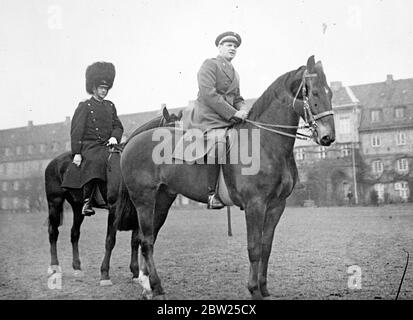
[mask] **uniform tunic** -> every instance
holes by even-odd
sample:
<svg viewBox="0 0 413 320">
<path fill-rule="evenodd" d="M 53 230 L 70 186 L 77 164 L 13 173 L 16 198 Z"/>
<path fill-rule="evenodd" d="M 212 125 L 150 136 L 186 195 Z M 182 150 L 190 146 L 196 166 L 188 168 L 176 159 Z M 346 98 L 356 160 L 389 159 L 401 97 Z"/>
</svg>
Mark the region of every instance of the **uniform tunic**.
<svg viewBox="0 0 413 320">
<path fill-rule="evenodd" d="M 203 63 L 198 73 L 198 82 L 199 90 L 197 99 L 193 105 L 185 109 L 183 113 L 183 121 L 184 129 L 196 128 L 206 132 L 211 129 L 228 127 L 233 124 L 230 120 L 238 110 L 247 108 L 240 93 L 238 73 L 234 69 L 231 63 L 226 60 L 223 57 L 219 56 L 215 58 L 208 59 Z"/>
<path fill-rule="evenodd" d="M 113 103 L 107 100 L 99 101 L 92 97 L 91 99 L 81 102 L 75 111 L 71 124 L 71 147 L 72 155 L 81 154 L 82 160 L 80 167 L 72 163 L 68 168 L 63 181 L 62 187 L 71 188 L 80 188 L 89 181 L 96 178 L 101 180 L 106 181 L 106 171 L 107 161 L 109 154 L 106 144 L 110 137 L 115 137 L 120 143 L 123 132 L 123 127 L 117 115 L 116 109 Z"/>
</svg>

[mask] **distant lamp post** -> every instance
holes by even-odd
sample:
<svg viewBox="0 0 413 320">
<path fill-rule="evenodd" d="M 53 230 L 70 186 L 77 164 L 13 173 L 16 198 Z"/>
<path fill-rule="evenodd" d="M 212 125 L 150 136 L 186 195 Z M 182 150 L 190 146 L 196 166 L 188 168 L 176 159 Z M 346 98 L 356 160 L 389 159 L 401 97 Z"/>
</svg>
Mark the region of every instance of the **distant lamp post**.
<svg viewBox="0 0 413 320">
<path fill-rule="evenodd" d="M 352 164 L 353 174 L 354 194 L 354 199 L 356 206 L 358 203 L 358 194 L 357 179 L 356 174 L 355 155 L 355 134 L 357 126 L 356 127 L 357 118 L 356 109 L 356 105 L 354 105 L 353 112 L 353 133 L 351 145 L 352 147 Z"/>
</svg>

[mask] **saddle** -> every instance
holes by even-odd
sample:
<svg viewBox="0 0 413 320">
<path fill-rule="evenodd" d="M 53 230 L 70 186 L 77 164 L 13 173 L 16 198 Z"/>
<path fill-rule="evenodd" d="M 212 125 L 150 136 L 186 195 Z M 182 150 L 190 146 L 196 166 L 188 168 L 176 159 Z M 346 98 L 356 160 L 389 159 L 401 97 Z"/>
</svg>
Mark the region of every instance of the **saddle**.
<svg viewBox="0 0 413 320">
<path fill-rule="evenodd" d="M 203 164 L 208 163 L 204 160 L 209 157 L 217 159 L 220 166 L 220 171 L 217 186 L 217 190 L 221 200 L 226 206 L 232 206 L 234 204 L 229 195 L 223 174 L 222 164 L 227 163 L 227 155 L 236 141 L 236 133 L 234 128 L 220 128 L 214 130 L 213 134 L 208 134 L 200 136 L 196 133 L 189 131 L 183 131 L 182 137 L 179 138 L 173 151 L 173 159 L 178 160 L 192 164 L 194 163 Z M 190 138 L 196 136 L 195 142 Z M 188 152 L 188 149 L 194 151 L 196 152 Z"/>
</svg>

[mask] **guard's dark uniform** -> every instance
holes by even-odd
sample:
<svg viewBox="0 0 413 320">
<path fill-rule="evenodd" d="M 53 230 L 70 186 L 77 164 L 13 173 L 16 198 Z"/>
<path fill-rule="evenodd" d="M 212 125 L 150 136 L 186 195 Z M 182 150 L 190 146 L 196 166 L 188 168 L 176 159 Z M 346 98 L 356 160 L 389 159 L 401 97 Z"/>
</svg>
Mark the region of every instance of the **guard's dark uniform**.
<svg viewBox="0 0 413 320">
<path fill-rule="evenodd" d="M 80 188 L 89 181 L 96 178 L 106 182 L 106 167 L 109 154 L 106 144 L 110 137 L 115 137 L 120 143 L 123 132 L 123 127 L 117 115 L 116 109 L 113 103 L 107 100 L 100 102 L 93 97 L 88 100 L 79 103 L 72 120 L 71 131 L 71 148 L 73 156 L 76 154 L 82 154 L 82 161 L 80 167 L 71 164 L 65 176 L 62 186 L 68 188 Z"/>
</svg>

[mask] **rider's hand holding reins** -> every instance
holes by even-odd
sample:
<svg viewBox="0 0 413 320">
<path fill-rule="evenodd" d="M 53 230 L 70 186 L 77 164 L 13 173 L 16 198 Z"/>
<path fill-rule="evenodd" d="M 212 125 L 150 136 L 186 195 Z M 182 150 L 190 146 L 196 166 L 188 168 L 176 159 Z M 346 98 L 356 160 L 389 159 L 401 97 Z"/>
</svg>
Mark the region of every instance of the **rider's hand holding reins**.
<svg viewBox="0 0 413 320">
<path fill-rule="evenodd" d="M 248 112 L 245 110 L 239 110 L 234 114 L 233 118 L 237 118 L 243 121 L 244 120 L 248 117 Z"/>
<path fill-rule="evenodd" d="M 74 159 L 73 157 L 73 162 L 76 166 L 80 166 L 81 162 L 82 162 L 82 158 L 81 154 L 75 154 Z"/>
<path fill-rule="evenodd" d="M 107 146 L 109 146 L 118 144 L 117 139 L 115 137 L 111 137 L 108 141 Z"/>
</svg>

